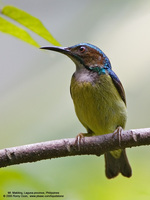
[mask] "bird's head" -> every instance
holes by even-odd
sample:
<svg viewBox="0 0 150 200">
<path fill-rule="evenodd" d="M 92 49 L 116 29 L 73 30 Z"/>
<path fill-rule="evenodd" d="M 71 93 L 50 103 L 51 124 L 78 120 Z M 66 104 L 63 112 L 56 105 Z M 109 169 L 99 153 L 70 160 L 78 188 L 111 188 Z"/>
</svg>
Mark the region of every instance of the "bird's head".
<svg viewBox="0 0 150 200">
<path fill-rule="evenodd" d="M 82 43 L 69 47 L 55 47 L 57 46 L 49 47 L 41 47 L 41 49 L 56 51 L 60 53 L 62 53 L 66 55 L 76 64 L 77 70 L 83 68 L 85 68 L 92 71 L 96 71 L 99 72 L 99 70 L 104 69 L 111 69 L 111 65 L 109 60 L 105 54 L 97 47 L 93 45 L 86 43 Z"/>
</svg>

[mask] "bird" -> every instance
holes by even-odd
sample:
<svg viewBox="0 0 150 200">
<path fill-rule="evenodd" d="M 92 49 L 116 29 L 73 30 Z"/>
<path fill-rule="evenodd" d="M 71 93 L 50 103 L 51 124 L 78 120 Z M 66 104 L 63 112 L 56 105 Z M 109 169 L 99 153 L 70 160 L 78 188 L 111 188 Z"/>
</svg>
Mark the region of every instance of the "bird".
<svg viewBox="0 0 150 200">
<path fill-rule="evenodd" d="M 58 52 L 63 54 L 67 56 L 75 63 L 76 69 L 72 76 L 71 80 L 70 91 L 72 99 L 74 104 L 75 112 L 79 120 L 84 127 L 87 131 L 87 133 L 82 133 L 78 135 L 80 139 L 87 136 L 94 136 L 101 135 L 118 132 L 118 130 L 124 129 L 126 124 L 127 116 L 127 112 L 125 92 L 121 82 L 118 77 L 112 69 L 112 67 L 109 58 L 105 55 L 103 51 L 96 46 L 88 43 L 81 43 L 69 47 L 45 46 L 41 47 L 41 49 L 49 50 Z M 132 170 L 127 157 L 125 149 L 121 149 L 108 152 L 104 153 L 105 163 L 105 174 L 108 179 L 114 178 L 120 173 L 124 176 L 128 178 L 132 176 Z"/>
</svg>

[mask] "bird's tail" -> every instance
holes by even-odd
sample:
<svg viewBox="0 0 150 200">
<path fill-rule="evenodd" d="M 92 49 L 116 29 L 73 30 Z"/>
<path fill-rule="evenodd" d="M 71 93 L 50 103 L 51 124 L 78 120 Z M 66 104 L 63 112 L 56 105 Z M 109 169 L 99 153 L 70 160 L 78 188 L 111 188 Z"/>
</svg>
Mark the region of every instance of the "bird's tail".
<svg viewBox="0 0 150 200">
<path fill-rule="evenodd" d="M 123 176 L 128 177 L 130 177 L 132 174 L 132 170 L 128 161 L 125 150 L 126 149 L 122 150 L 121 151 L 119 158 L 115 158 L 112 153 L 111 151 L 111 153 L 109 152 L 105 153 L 105 169 L 106 177 L 110 179 L 116 177 L 120 172 Z"/>
</svg>

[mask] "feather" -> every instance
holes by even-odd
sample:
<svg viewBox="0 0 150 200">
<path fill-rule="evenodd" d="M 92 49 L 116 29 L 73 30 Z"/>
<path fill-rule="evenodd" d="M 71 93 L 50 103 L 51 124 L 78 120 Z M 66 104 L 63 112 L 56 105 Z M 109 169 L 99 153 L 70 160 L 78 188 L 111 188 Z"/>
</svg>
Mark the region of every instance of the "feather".
<svg viewBox="0 0 150 200">
<path fill-rule="evenodd" d="M 125 104 L 126 106 L 126 101 L 125 92 L 123 87 L 119 79 L 115 73 L 110 69 L 107 69 L 108 72 L 110 76 L 111 77 L 114 84 L 118 92 Z"/>
</svg>

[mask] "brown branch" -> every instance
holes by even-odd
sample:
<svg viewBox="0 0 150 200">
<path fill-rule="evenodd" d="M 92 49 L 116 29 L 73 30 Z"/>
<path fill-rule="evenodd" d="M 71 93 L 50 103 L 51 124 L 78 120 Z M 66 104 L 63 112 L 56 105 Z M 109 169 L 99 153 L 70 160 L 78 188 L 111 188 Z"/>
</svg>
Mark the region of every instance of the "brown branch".
<svg viewBox="0 0 150 200">
<path fill-rule="evenodd" d="M 0 150 L 0 167 L 4 167 L 17 164 L 31 162 L 39 161 L 39 160 L 55 158 L 62 157 L 80 155 L 95 155 L 99 156 L 103 154 L 108 151 L 115 150 L 121 148 L 136 147 L 134 146 L 149 145 L 150 143 L 150 128 L 146 128 L 142 129 L 138 129 L 123 131 L 121 134 L 121 140 L 118 139 L 118 134 L 112 134 L 112 133 L 105 135 L 89 137 L 85 137 L 82 141 L 81 145 L 80 146 L 80 151 L 77 144 L 75 144 L 75 138 L 57 140 L 51 141 L 32 144 L 21 146 L 9 148 L 7 148 Z"/>
</svg>

